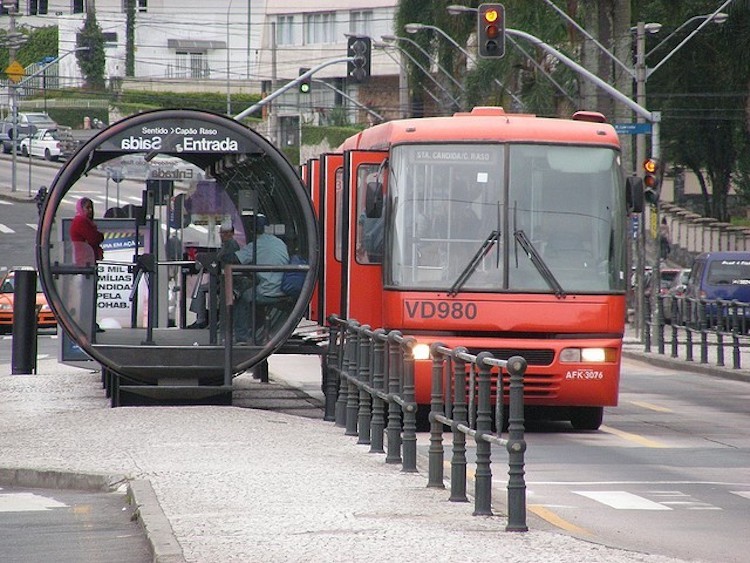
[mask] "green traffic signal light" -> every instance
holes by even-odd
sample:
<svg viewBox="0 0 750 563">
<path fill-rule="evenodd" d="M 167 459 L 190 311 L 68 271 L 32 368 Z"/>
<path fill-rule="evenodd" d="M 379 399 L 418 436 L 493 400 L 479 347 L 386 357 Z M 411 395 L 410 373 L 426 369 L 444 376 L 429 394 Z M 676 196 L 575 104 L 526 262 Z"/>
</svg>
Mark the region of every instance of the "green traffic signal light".
<svg viewBox="0 0 750 563">
<path fill-rule="evenodd" d="M 309 94 L 311 91 L 311 77 L 306 77 L 300 81 L 298 85 L 299 93 L 304 94 Z M 299 75 L 302 76 L 310 70 L 309 68 L 299 68 Z"/>
</svg>

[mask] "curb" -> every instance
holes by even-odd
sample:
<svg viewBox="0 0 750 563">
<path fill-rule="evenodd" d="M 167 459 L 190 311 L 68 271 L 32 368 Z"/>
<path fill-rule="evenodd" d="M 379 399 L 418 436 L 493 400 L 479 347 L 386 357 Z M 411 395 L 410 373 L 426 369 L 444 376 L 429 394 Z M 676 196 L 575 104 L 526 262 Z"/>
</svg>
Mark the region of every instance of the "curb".
<svg viewBox="0 0 750 563">
<path fill-rule="evenodd" d="M 750 373 L 721 366 L 698 363 L 681 359 L 668 357 L 654 352 L 648 353 L 629 350 L 623 348 L 622 353 L 623 357 L 648 363 L 655 366 L 675 370 L 682 370 L 718 378 L 743 382 L 750 382 Z"/>
<path fill-rule="evenodd" d="M 153 555 L 153 563 L 185 563 L 185 559 L 180 545 L 175 536 L 171 526 L 159 503 L 151 484 L 148 480 L 139 479 L 128 482 L 128 497 L 135 506 L 134 518 L 137 519 L 144 531 Z"/>
<path fill-rule="evenodd" d="M 19 468 L 7 468 L 0 468 L 0 483 L 10 486 L 35 488 L 64 489 L 109 492 L 117 490 L 127 479 L 123 476 L 117 475 L 90 473 L 75 473 L 52 470 L 42 470 Z"/>
</svg>

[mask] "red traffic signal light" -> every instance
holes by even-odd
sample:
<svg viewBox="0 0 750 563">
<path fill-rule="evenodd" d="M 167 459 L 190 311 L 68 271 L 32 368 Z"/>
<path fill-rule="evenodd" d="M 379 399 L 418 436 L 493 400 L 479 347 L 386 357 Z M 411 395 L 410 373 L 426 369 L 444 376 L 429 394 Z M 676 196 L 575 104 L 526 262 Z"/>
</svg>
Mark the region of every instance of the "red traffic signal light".
<svg viewBox="0 0 750 563">
<path fill-rule="evenodd" d="M 480 5 L 477 12 L 478 16 L 477 24 L 478 50 L 479 57 L 492 58 L 498 58 L 503 56 L 505 51 L 505 22 L 504 5 L 496 3 L 488 3 Z"/>
</svg>

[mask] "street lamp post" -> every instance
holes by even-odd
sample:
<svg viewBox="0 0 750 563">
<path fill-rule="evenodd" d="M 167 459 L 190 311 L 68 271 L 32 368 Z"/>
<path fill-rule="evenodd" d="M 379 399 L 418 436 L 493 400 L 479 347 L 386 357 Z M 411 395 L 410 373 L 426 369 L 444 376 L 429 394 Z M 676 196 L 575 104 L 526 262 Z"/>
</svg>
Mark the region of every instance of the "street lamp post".
<svg viewBox="0 0 750 563">
<path fill-rule="evenodd" d="M 419 61 L 407 51 L 397 46 L 396 46 L 400 51 L 404 55 L 411 60 L 414 65 L 420 70 L 435 84 L 456 107 L 460 107 L 458 100 L 438 81 L 432 75 Z M 386 35 L 382 37 L 386 42 L 386 38 L 391 37 Z M 396 39 L 400 39 L 398 37 L 392 36 Z"/>
<path fill-rule="evenodd" d="M 646 33 L 654 33 L 662 28 L 661 24 L 638 22 L 634 29 L 636 42 L 636 63 L 635 68 L 636 100 L 639 105 L 646 104 L 646 85 L 648 78 L 704 27 L 710 23 L 723 24 L 729 17 L 721 11 L 733 0 L 727 0 L 712 14 L 692 17 L 685 21 L 649 52 L 646 52 Z M 650 305 L 652 320 L 658 323 L 661 257 L 659 243 L 660 204 L 658 197 L 652 206 L 650 218 L 650 233 L 654 242 L 651 278 L 651 300 Z M 647 66 L 646 57 L 661 47 L 679 31 L 691 23 L 703 19 L 701 24 L 651 68 Z M 641 220 L 638 235 L 638 255 L 646 264 L 646 234 L 645 224 Z M 636 164 L 643 163 L 646 159 L 645 136 L 639 134 L 636 138 Z M 659 162 L 661 159 L 660 137 L 657 129 L 652 134 L 651 156 Z M 636 318 L 639 322 L 644 310 L 643 291 L 639 291 L 636 297 Z M 640 267 L 636 270 L 638 278 L 638 287 L 643 289 L 644 277 L 644 268 Z M 661 347 L 661 332 L 656 332 L 656 346 Z M 636 322 L 636 330 L 641 329 L 645 332 L 648 328 L 644 322 L 642 328 Z M 638 121 L 644 121 L 639 117 Z"/>
<path fill-rule="evenodd" d="M 371 46 L 375 49 L 380 49 L 399 66 L 399 98 L 400 118 L 411 117 L 409 98 L 408 72 L 404 64 L 400 57 L 396 57 L 389 51 L 397 46 L 381 42 L 374 41 Z M 437 100 L 428 89 L 424 91 L 436 101 Z"/>
<path fill-rule="evenodd" d="M 226 114 L 231 117 L 231 93 L 230 70 L 230 29 L 229 25 L 230 13 L 233 0 L 230 0 L 227 10 L 226 17 Z"/>
<path fill-rule="evenodd" d="M 435 65 L 437 69 L 443 72 L 461 91 L 465 93 L 465 87 L 447 70 L 441 65 L 437 59 L 436 59 L 416 42 L 406 37 L 392 35 L 381 35 L 381 39 L 385 42 L 389 43 L 393 41 L 405 41 L 415 46 L 430 62 L 430 63 Z"/>
</svg>

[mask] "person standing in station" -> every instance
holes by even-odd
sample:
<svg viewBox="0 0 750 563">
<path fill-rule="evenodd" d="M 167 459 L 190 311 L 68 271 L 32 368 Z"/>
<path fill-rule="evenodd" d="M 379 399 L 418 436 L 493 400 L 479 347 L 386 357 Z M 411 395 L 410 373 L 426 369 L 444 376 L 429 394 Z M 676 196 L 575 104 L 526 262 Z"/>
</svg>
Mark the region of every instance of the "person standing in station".
<svg viewBox="0 0 750 563">
<path fill-rule="evenodd" d="M 104 241 L 104 236 L 99 230 L 94 220 L 94 209 L 92 200 L 86 197 L 81 197 L 76 204 L 76 215 L 73 220 L 70 227 L 70 239 L 73 243 L 74 264 L 81 266 L 95 263 L 95 261 L 103 259 L 103 250 L 100 244 Z"/>
<path fill-rule="evenodd" d="M 94 209 L 92 199 L 85 197 L 81 197 L 76 204 L 76 215 L 71 222 L 69 235 L 72 243 L 74 264 L 78 266 L 94 266 L 94 277 L 78 276 L 79 282 L 72 297 L 79 300 L 79 320 L 85 328 L 90 326 L 97 332 L 105 332 L 95 321 L 97 282 L 95 263 L 105 257 L 101 245 L 105 236 L 100 232 L 94 220 Z"/>
</svg>

